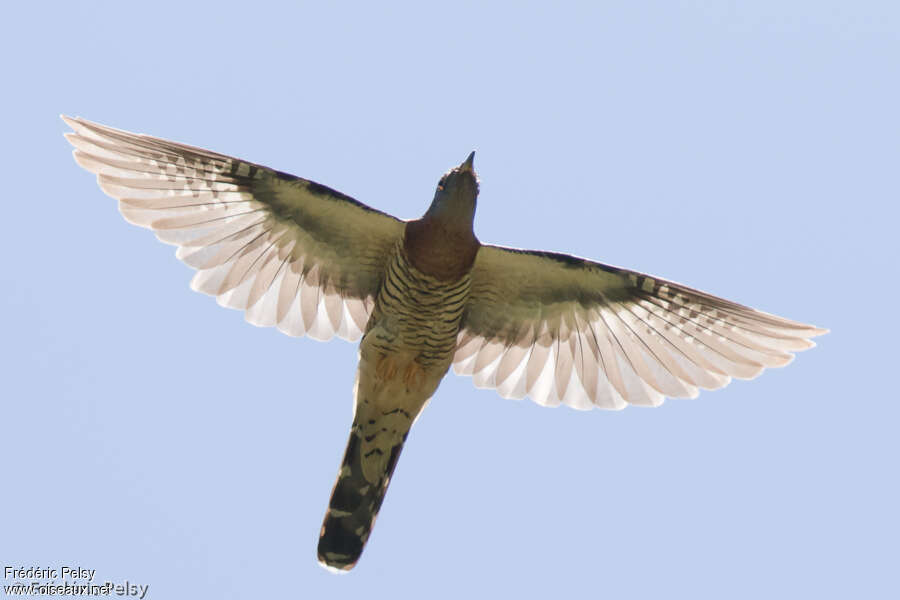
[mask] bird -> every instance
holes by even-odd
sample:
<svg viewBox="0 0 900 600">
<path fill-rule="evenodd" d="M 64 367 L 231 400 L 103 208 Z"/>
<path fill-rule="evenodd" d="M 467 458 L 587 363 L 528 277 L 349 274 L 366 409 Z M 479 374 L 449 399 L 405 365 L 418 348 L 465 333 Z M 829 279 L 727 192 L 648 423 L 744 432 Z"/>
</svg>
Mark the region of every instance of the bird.
<svg viewBox="0 0 900 600">
<path fill-rule="evenodd" d="M 320 532 L 317 553 L 320 564 L 337 572 L 353 569 L 364 550 L 409 431 L 450 368 L 506 398 L 529 398 L 544 406 L 566 405 L 576 409 L 621 409 L 628 405 L 659 406 L 665 398 L 696 397 L 700 389 L 720 389 L 734 378 L 752 379 L 768 367 L 783 367 L 827 330 L 769 314 L 666 279 L 565 254 L 481 244 L 473 230 L 479 187 L 472 154 L 441 177 L 423 217 L 405 222 L 324 185 L 234 157 L 167 140 L 112 128 L 80 118 L 61 116 L 72 131 L 65 134 L 78 165 L 96 175 L 100 188 L 116 200 L 126 221 L 152 230 L 160 241 L 177 246 L 176 256 L 197 271 L 190 284 L 194 290 L 215 296 L 219 305 L 245 311 L 246 321 L 258 326 L 273 326 L 290 336 L 360 341 L 350 435 Z"/>
</svg>

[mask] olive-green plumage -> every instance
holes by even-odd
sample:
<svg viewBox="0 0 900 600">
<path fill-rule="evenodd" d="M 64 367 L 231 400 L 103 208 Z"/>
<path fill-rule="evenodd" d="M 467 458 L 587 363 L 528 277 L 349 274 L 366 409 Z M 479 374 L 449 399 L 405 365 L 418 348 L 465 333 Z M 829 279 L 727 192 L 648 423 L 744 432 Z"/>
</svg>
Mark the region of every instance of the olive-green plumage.
<svg viewBox="0 0 900 600">
<path fill-rule="evenodd" d="M 671 281 L 567 255 L 481 245 L 472 231 L 478 190 L 472 156 L 441 178 L 429 209 L 420 219 L 404 222 L 320 184 L 233 157 L 153 137 L 114 129 L 81 119 L 65 118 L 77 163 L 96 175 L 101 188 L 119 201 L 119 210 L 129 222 L 152 229 L 160 240 L 178 246 L 176 256 L 197 270 L 191 288 L 215 296 L 221 305 L 246 311 L 247 321 L 260 326 L 274 326 L 288 335 L 326 340 L 336 336 L 361 341 L 351 433 L 319 538 L 318 557 L 324 566 L 344 571 L 354 566 L 364 549 L 408 432 L 451 365 L 458 374 L 471 375 L 475 384 L 510 398 L 530 397 L 541 405 L 618 409 L 630 404 L 657 406 L 667 397 L 695 397 L 701 389 L 718 389 L 736 378 L 754 378 L 766 368 L 784 366 L 824 330 L 762 312 Z M 593 215 L 600 226 L 614 226 Z"/>
</svg>

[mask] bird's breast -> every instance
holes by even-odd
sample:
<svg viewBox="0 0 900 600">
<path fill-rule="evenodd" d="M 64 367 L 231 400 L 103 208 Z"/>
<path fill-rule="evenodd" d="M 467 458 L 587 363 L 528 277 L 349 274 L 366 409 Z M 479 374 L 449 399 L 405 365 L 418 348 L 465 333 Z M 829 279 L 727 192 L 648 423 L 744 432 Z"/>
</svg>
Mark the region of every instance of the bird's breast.
<svg viewBox="0 0 900 600">
<path fill-rule="evenodd" d="M 444 280 L 422 272 L 411 261 L 402 242 L 397 246 L 376 299 L 375 308 L 367 330 L 367 339 L 372 333 L 377 339 L 366 340 L 382 352 L 402 355 L 412 358 L 426 370 L 439 369 L 443 372 L 449 367 L 456 345 L 457 336 L 463 311 L 471 289 L 471 274 L 467 272 L 454 280 Z"/>
<path fill-rule="evenodd" d="M 446 282 L 455 282 L 471 271 L 480 245 L 470 226 L 427 217 L 407 223 L 404 234 L 403 248 L 410 263 L 421 273 Z"/>
</svg>

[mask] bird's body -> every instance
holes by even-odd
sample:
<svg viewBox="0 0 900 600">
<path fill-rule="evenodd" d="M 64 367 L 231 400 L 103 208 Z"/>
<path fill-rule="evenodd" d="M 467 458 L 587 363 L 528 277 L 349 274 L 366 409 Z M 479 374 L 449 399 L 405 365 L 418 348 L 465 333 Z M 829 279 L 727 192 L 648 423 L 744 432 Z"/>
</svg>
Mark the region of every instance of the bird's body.
<svg viewBox="0 0 900 600">
<path fill-rule="evenodd" d="M 407 223 L 390 259 L 360 346 L 359 363 L 355 389 L 354 418 L 347 448 L 320 538 L 318 556 L 323 563 L 336 568 L 352 568 L 362 552 L 408 432 L 452 364 L 463 311 L 471 290 L 471 271 L 479 244 L 472 230 L 477 185 L 470 156 L 465 164 L 439 188 L 432 209 L 421 219 Z M 472 203 L 462 202 L 461 211 L 471 213 L 469 218 L 458 219 L 454 209 L 440 210 L 440 203 L 455 201 L 444 192 L 459 178 L 468 179 L 465 185 L 449 188 L 469 195 Z"/>
<path fill-rule="evenodd" d="M 450 367 L 509 398 L 526 397 L 549 406 L 623 408 L 626 404 L 659 405 L 665 396 L 694 397 L 700 388 L 717 389 L 735 377 L 752 379 L 765 368 L 787 365 L 794 352 L 814 345 L 806 339 L 826 331 L 771 315 L 666 280 L 565 255 L 482 245 L 472 232 L 478 188 L 472 156 L 442 177 L 429 210 L 420 219 L 402 222 L 317 183 L 206 150 L 63 117 L 76 132 L 67 135 L 80 165 L 97 174 L 102 189 L 120 200 L 120 209 L 128 221 L 153 229 L 161 240 L 180 246 L 176 256 L 198 270 L 191 287 L 216 296 L 222 305 L 246 310 L 248 322 L 318 339 L 361 337 L 350 437 L 321 531 L 318 554 L 324 566 L 347 570 L 356 563 L 368 538 L 408 432 Z"/>
<path fill-rule="evenodd" d="M 351 568 L 359 557 L 379 508 L 398 457 L 409 430 L 450 367 L 455 348 L 462 311 L 471 286 L 471 276 L 467 273 L 455 280 L 442 280 L 422 272 L 410 263 L 402 243 L 398 245 L 360 345 L 359 363 L 355 389 L 354 417 L 347 449 L 324 523 L 318 551 L 320 561 L 336 568 Z"/>
</svg>

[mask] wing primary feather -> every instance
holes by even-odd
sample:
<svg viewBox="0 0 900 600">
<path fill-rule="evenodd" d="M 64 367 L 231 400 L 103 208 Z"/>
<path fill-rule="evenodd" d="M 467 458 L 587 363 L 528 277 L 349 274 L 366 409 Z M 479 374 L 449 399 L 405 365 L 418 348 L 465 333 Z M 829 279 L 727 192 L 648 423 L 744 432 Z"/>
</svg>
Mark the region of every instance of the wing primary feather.
<svg viewBox="0 0 900 600">
<path fill-rule="evenodd" d="M 677 324 L 668 320 L 665 315 L 667 311 L 654 303 L 647 302 L 652 308 L 643 305 L 639 305 L 649 312 L 657 315 L 674 333 L 675 339 L 669 338 L 672 343 L 677 345 L 682 351 L 684 355 L 704 369 L 718 375 L 727 376 L 727 373 L 719 367 L 710 362 L 703 354 L 700 347 L 706 348 L 710 352 L 715 353 L 714 349 L 709 347 L 695 336 L 688 333 Z M 655 310 L 663 311 L 663 314 L 656 314 Z M 696 344 L 690 343 L 689 339 L 697 343 Z"/>
<path fill-rule="evenodd" d="M 663 352 L 658 352 L 653 349 L 644 337 L 617 309 L 613 312 L 626 329 L 628 334 L 639 343 L 651 360 L 650 366 L 641 359 L 645 367 L 656 367 L 657 374 L 647 371 L 647 375 L 652 375 L 652 380 L 646 381 L 659 392 L 669 397 L 695 397 L 697 393 L 696 389 L 685 374 L 685 379 L 681 379 L 673 371 L 670 365 L 678 372 L 683 374 L 682 370 L 676 365 L 660 357 Z M 626 310 L 626 315 L 632 315 L 620 303 L 616 303 L 611 306 Z"/>
<path fill-rule="evenodd" d="M 729 380 L 727 375 L 709 362 L 677 333 L 679 329 L 669 324 L 666 320 L 639 304 L 629 304 L 628 309 L 634 314 L 635 309 L 639 308 L 647 313 L 647 319 L 636 315 L 638 319 L 656 332 L 661 339 L 666 341 L 687 363 L 695 367 L 695 371 L 689 375 L 687 381 L 693 385 L 698 385 L 706 389 L 717 389 L 727 384 Z M 669 326 L 660 328 L 652 323 L 653 316 Z"/>
<path fill-rule="evenodd" d="M 799 337 L 803 337 L 803 332 L 814 332 L 816 328 L 776 317 L 772 315 L 707 295 L 693 296 L 686 292 L 677 293 L 668 291 L 660 291 L 667 286 L 662 286 L 659 293 L 654 294 L 640 288 L 633 290 L 634 294 L 642 297 L 651 298 L 674 304 L 680 308 L 694 312 L 706 318 L 725 322 L 730 326 L 752 331 L 772 337 L 793 339 Z M 720 312 L 730 320 L 725 320 L 710 313 Z M 791 333 L 773 330 L 770 328 L 791 330 Z"/>
<path fill-rule="evenodd" d="M 648 328 L 648 334 L 646 338 L 640 334 L 639 336 L 650 352 L 648 339 L 652 341 L 657 347 L 657 352 L 653 352 L 654 356 L 661 365 L 675 376 L 691 386 L 696 386 L 697 384 L 693 377 L 682 369 L 678 363 L 674 361 L 668 353 L 669 347 L 680 353 L 678 348 L 672 345 L 669 341 L 655 326 L 650 318 L 643 319 L 634 312 L 632 303 L 623 302 L 618 305 L 634 318 L 636 322 L 634 326 L 642 325 Z"/>
<path fill-rule="evenodd" d="M 681 297 L 698 304 L 705 304 L 712 308 L 716 308 L 737 316 L 748 318 L 752 315 L 753 320 L 767 323 L 774 327 L 780 327 L 808 331 L 825 332 L 818 328 L 764 312 L 684 285 L 648 276 L 642 274 L 642 277 L 652 279 L 657 283 L 654 292 L 657 297 L 670 300 L 678 304 L 683 304 Z M 642 293 L 649 293 L 642 287 L 636 288 Z"/>
<path fill-rule="evenodd" d="M 674 326 L 684 331 L 694 340 L 701 344 L 733 366 L 728 369 L 728 374 L 743 378 L 752 378 L 760 373 L 764 366 L 758 362 L 742 356 L 732 348 L 718 341 L 716 333 L 708 328 L 657 303 L 651 302 L 682 322 L 677 324 L 669 322 Z M 722 334 L 722 337 L 732 344 L 742 347 L 740 343 Z M 685 327 L 694 328 L 694 332 L 688 331 Z"/>
<path fill-rule="evenodd" d="M 196 220 L 182 218 L 178 218 L 162 219 L 151 224 L 152 229 L 176 229 L 191 228 L 214 223 L 228 219 L 233 219 L 245 216 L 251 214 L 263 212 L 266 209 L 258 208 L 249 211 L 221 216 L 205 220 Z M 199 216 L 205 217 L 206 215 L 196 215 L 195 219 Z"/>
<path fill-rule="evenodd" d="M 603 308 L 609 315 L 608 324 L 624 352 L 630 366 L 637 377 L 661 394 L 666 394 L 665 388 L 657 379 L 643 358 L 639 345 L 640 341 L 617 312 L 613 310 L 614 304 L 610 302 Z"/>
</svg>

